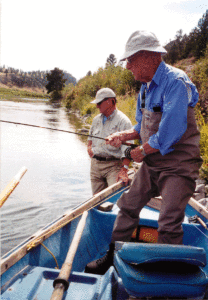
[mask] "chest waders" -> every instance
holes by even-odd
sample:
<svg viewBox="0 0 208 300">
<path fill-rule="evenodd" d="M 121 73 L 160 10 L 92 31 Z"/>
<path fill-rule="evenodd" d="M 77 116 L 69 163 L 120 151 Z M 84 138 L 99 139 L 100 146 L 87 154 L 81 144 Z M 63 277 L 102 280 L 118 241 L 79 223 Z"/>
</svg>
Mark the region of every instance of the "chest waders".
<svg viewBox="0 0 208 300">
<path fill-rule="evenodd" d="M 187 121 L 187 130 L 179 141 L 174 146 L 174 151 L 163 156 L 159 152 L 152 154 L 146 156 L 140 168 L 136 174 L 129 190 L 123 194 L 117 203 L 120 209 L 114 225 L 112 237 L 112 241 L 130 241 L 132 233 L 138 224 L 140 211 L 149 201 L 153 197 L 162 195 L 162 203 L 158 223 L 158 233 L 159 231 L 158 243 L 183 244 L 183 235 L 182 224 L 184 217 L 184 212 L 187 204 L 190 198 L 193 194 L 195 190 L 195 181 L 198 177 L 198 171 L 201 165 L 202 161 L 200 154 L 199 146 L 200 134 L 197 127 L 193 108 L 188 108 Z M 143 144 L 148 141 L 150 137 L 158 131 L 159 126 L 162 116 L 162 112 L 151 112 L 142 107 L 142 121 L 140 134 Z"/>
</svg>

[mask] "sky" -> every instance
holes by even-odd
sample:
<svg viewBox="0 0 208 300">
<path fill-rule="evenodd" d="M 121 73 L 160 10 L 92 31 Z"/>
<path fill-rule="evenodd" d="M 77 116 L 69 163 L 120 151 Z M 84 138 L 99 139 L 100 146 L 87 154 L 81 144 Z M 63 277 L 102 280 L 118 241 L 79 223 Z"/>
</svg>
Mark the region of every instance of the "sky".
<svg viewBox="0 0 208 300">
<path fill-rule="evenodd" d="M 129 37 L 134 31 L 141 30 L 146 30 L 154 32 L 164 47 L 171 40 L 173 40 L 178 30 L 182 29 L 184 34 L 189 34 L 197 25 L 200 18 L 205 14 L 208 7 L 208 0 L 177 0 L 173 1 L 167 0 L 148 0 L 144 1 L 138 0 L 105 0 L 103 1 L 95 0 L 0 0 L 1 8 L 0 55 L 0 65 L 20 69 L 24 71 L 49 71 L 56 67 L 69 73 L 78 80 L 83 77 L 90 71 L 93 73 L 97 71 L 99 67 L 104 67 L 107 59 L 113 53 L 118 61 L 124 51 L 126 43 Z"/>
</svg>

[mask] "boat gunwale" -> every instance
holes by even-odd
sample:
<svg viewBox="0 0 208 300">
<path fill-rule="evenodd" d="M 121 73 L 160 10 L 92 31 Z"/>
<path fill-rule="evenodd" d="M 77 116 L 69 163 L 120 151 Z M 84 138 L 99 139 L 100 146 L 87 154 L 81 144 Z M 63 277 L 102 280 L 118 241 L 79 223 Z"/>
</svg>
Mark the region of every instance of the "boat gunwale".
<svg viewBox="0 0 208 300">
<path fill-rule="evenodd" d="M 0 275 L 4 274 L 6 271 L 21 259 L 31 250 L 41 244 L 42 242 L 76 218 L 82 215 L 84 211 L 96 206 L 107 200 L 106 198 L 120 189 L 124 186 L 122 182 L 118 182 L 100 192 L 88 200 L 84 201 L 74 208 L 68 211 L 63 215 L 45 226 L 23 242 L 7 253 L 2 257 L 1 262 L 1 268 Z M 208 220 L 208 210 L 202 205 L 194 199 L 190 197 L 188 204 L 192 207 Z M 157 210 L 160 210 L 161 203 L 162 197 L 155 197 L 150 200 L 150 202 L 146 205 Z M 130 175 L 131 182 L 134 175 L 133 171 Z M 130 182 L 129 185 L 124 189 L 129 188 Z"/>
<path fill-rule="evenodd" d="M 4 274 L 5 272 L 28 253 L 30 250 L 39 245 L 45 240 L 59 230 L 65 226 L 73 220 L 81 216 L 84 211 L 96 206 L 107 200 L 106 198 L 117 191 L 123 187 L 123 182 L 118 182 L 100 192 L 88 200 L 83 202 L 73 209 L 68 211 L 61 217 L 45 226 L 23 242 L 19 245 L 16 246 L 16 251 L 14 247 L 14 249 L 7 253 L 1 259 L 1 268 L 0 275 Z"/>
</svg>

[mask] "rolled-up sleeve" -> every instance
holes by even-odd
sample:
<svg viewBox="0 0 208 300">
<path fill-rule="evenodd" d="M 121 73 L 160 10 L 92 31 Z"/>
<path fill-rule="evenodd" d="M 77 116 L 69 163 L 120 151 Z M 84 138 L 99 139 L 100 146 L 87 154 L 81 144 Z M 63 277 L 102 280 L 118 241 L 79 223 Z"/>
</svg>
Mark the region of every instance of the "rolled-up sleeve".
<svg viewBox="0 0 208 300">
<path fill-rule="evenodd" d="M 132 128 L 132 124 L 130 120 L 129 119 L 125 119 L 125 121 L 121 123 L 121 126 L 119 131 L 123 131 L 128 130 Z M 125 150 L 126 150 L 128 146 L 123 145 L 122 144 L 120 148 L 121 152 L 121 158 L 124 158 L 125 156 Z M 133 141 L 129 141 L 127 142 L 134 143 L 134 141 Z"/>
<path fill-rule="evenodd" d="M 180 78 L 173 81 L 171 85 L 167 90 L 164 95 L 163 111 L 162 116 L 157 133 L 152 135 L 149 139 L 148 143 L 152 148 L 159 149 L 161 154 L 164 155 L 174 150 L 173 145 L 179 141 L 185 132 L 187 128 L 187 114 L 189 98 L 186 83 Z"/>
</svg>

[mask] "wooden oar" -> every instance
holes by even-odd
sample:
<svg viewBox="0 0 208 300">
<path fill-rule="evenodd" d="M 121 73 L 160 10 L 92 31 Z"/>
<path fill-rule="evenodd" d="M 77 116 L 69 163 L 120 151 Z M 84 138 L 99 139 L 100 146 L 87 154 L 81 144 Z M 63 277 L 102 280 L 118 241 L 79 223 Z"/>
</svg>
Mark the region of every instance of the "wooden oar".
<svg viewBox="0 0 208 300">
<path fill-rule="evenodd" d="M 36 247 L 44 241 L 53 234 L 69 223 L 76 218 L 83 214 L 83 212 L 89 210 L 105 201 L 110 195 L 116 192 L 123 187 L 123 182 L 119 181 L 93 196 L 93 197 L 82 203 L 74 209 L 68 211 L 60 218 L 55 222 L 54 221 L 51 225 L 47 225 L 25 241 L 25 242 L 21 247 L 17 247 L 17 249 L 10 254 L 10 255 L 1 260 L 0 268 L 1 266 L 0 275 L 1 275 L 5 272 L 18 261 L 26 255 L 30 251 L 35 247 Z M 130 178 L 133 178 L 134 174 L 134 171 L 129 171 L 128 173 Z M 128 186 L 124 188 L 125 190 Z"/>
<path fill-rule="evenodd" d="M 88 213 L 89 212 L 85 211 L 82 216 L 81 220 L 80 220 L 78 225 L 73 239 L 68 252 L 64 263 L 60 271 L 59 275 L 54 281 L 54 289 L 53 293 L 51 297 L 51 300 L 61 300 L 63 297 L 64 292 L 68 289 L 69 284 L 68 280 L 71 272 L 73 262 L 79 243 L 85 226 L 86 220 Z"/>
<path fill-rule="evenodd" d="M 8 198 L 10 195 L 14 190 L 19 183 L 21 179 L 26 172 L 27 171 L 26 167 L 22 167 L 21 169 L 15 177 L 14 175 L 14 177 L 11 181 L 1 193 L 0 196 L 0 209 L 4 203 Z"/>
</svg>

